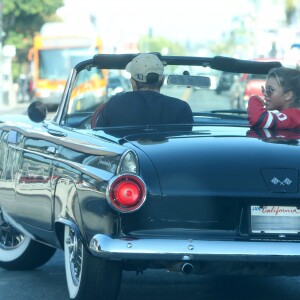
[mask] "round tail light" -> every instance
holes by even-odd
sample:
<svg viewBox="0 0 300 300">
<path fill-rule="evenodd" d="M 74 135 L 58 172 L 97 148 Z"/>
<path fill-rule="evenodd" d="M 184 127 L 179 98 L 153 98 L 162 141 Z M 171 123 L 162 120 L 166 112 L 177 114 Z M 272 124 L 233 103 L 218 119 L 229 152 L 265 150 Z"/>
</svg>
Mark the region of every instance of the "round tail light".
<svg viewBox="0 0 300 300">
<path fill-rule="evenodd" d="M 138 177 L 134 175 L 130 174 L 123 174 L 113 178 L 109 183 L 107 191 L 107 198 L 109 203 L 111 207 L 121 212 L 132 212 L 140 208 L 144 202 L 146 197 L 146 187 L 144 182 Z"/>
</svg>

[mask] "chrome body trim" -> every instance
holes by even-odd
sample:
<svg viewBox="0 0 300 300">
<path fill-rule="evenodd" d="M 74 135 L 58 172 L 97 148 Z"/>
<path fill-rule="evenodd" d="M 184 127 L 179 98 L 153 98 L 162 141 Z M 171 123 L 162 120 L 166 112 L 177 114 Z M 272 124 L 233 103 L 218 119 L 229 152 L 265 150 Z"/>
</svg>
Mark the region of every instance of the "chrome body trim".
<svg viewBox="0 0 300 300">
<path fill-rule="evenodd" d="M 201 260 L 205 261 L 214 260 L 255 261 L 300 261 L 300 243 L 295 242 L 257 241 L 218 241 L 196 240 L 152 239 L 132 239 L 128 238 L 118 239 L 114 239 L 102 234 L 97 234 L 91 239 L 89 247 L 92 253 L 96 256 L 112 259 L 129 259 L 140 260 L 144 259 L 179 260 L 187 261 L 192 260 Z"/>
</svg>

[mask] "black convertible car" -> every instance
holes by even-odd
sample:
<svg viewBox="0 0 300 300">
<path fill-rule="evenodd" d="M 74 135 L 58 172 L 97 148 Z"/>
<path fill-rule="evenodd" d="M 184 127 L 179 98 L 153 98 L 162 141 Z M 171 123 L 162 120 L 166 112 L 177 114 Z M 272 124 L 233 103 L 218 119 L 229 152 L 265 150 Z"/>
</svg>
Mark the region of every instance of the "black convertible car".
<svg viewBox="0 0 300 300">
<path fill-rule="evenodd" d="M 194 124 L 177 124 L 96 128 L 95 121 L 106 99 L 97 87 L 97 80 L 106 69 L 123 70 L 134 54 L 113 55 L 103 54 L 78 64 L 71 72 L 59 107 L 53 120 L 47 119 L 45 106 L 39 102 L 30 103 L 27 116 L 0 116 L 0 267 L 10 270 L 26 270 L 36 268 L 47 262 L 58 248 L 64 250 L 67 285 L 71 299 L 117 299 L 123 270 L 141 272 L 149 268 L 163 269 L 187 273 L 248 273 L 292 275 L 300 273 L 300 203 L 299 178 L 300 162 L 299 131 L 274 132 L 249 128 L 246 111 L 230 108 L 230 98 L 225 92 L 220 95 L 209 89 L 209 77 L 193 75 L 202 73 L 202 68 L 211 68 L 220 72 L 267 74 L 270 68 L 280 66 L 279 62 L 256 62 L 217 56 L 213 57 L 159 56 L 163 62 L 168 76 L 162 92 L 188 101 L 194 113 Z"/>
</svg>

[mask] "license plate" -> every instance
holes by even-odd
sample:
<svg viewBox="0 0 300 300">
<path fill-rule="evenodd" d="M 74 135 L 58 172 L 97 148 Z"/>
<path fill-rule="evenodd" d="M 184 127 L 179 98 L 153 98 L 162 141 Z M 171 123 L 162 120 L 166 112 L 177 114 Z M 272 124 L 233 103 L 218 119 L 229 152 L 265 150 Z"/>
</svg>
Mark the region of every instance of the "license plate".
<svg viewBox="0 0 300 300">
<path fill-rule="evenodd" d="M 300 234 L 300 211 L 297 207 L 287 206 L 251 206 L 251 232 L 254 233 L 286 234 Z"/>
</svg>

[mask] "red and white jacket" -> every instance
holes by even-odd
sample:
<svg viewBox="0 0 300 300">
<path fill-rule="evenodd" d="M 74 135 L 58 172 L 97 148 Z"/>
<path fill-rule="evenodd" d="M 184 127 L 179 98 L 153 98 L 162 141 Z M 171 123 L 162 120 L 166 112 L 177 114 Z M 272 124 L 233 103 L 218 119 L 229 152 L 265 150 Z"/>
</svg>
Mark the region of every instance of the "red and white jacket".
<svg viewBox="0 0 300 300">
<path fill-rule="evenodd" d="M 280 129 L 300 129 L 300 110 L 296 108 L 288 108 L 281 111 L 268 111 L 261 102 L 257 96 L 251 96 L 249 100 L 247 109 L 248 115 L 248 119 L 251 127 L 261 128 Z"/>
</svg>

